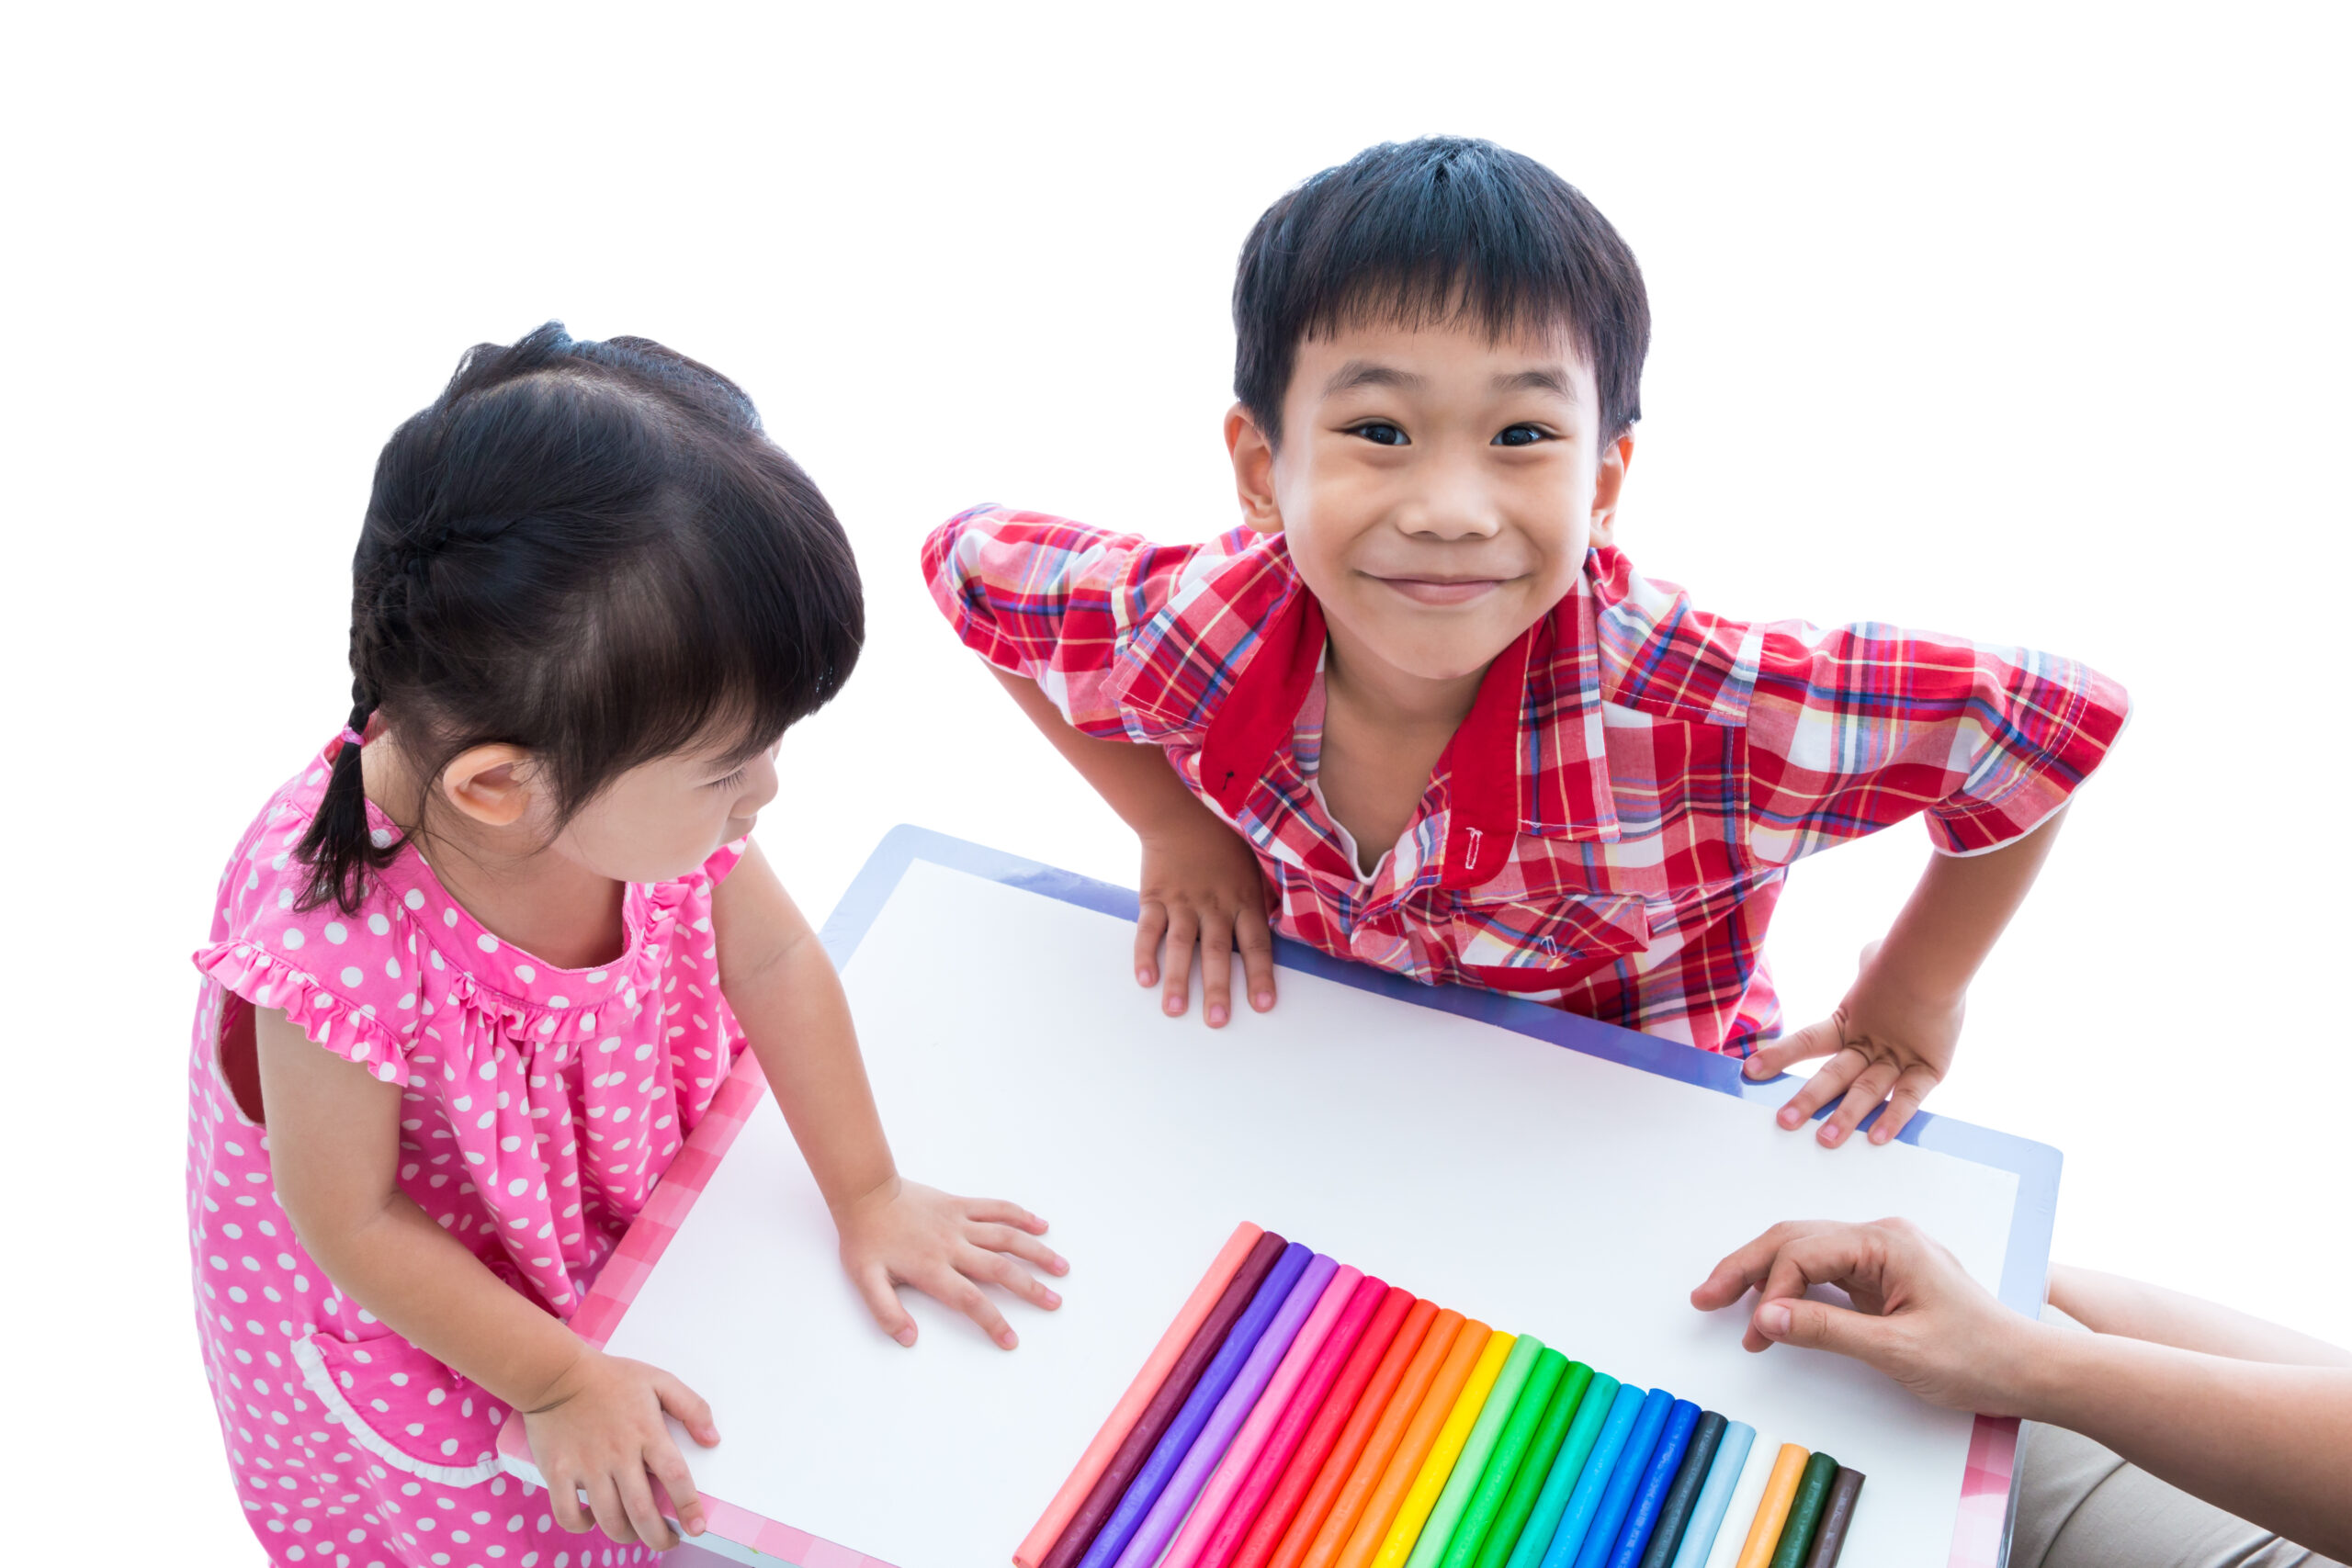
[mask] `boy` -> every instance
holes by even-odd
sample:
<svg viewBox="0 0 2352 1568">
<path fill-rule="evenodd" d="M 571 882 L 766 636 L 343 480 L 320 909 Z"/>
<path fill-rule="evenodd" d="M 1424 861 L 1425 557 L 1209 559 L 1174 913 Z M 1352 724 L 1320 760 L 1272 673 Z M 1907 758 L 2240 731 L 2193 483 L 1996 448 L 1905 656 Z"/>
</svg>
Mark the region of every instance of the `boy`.
<svg viewBox="0 0 2352 1568">
<path fill-rule="evenodd" d="M 1790 1129 L 1843 1092 L 1819 1139 L 1835 1147 L 1883 1100 L 1871 1139 L 1891 1139 L 1951 1063 L 1967 983 L 2035 876 L 2068 798 L 2121 731 L 2129 703 L 2115 683 L 2073 661 L 1867 625 L 1827 633 L 1800 623 L 1742 624 L 1696 611 L 1679 590 L 1637 576 L 1615 539 L 1649 318 L 1633 254 L 1586 198 L 1534 161 L 1479 141 L 1440 137 L 1372 148 L 1277 200 L 1245 243 L 1235 290 L 1238 400 L 1225 424 L 1246 526 L 1199 547 L 1164 547 L 1052 518 L 983 506 L 950 521 L 926 541 L 923 567 L 941 609 L 1069 760 L 1139 834 L 1144 855 L 1136 973 L 1181 1015 L 1197 942 L 1209 1025 L 1226 1021 L 1234 948 L 1254 1008 L 1273 1005 L 1271 931 L 1424 980 L 1487 987 L 1739 1057 L 1758 1078 L 1804 1057 L 1833 1056 L 1779 1113 Z M 1927 810 L 1938 854 L 1834 1016 L 1774 1043 L 1780 1010 L 1758 950 L 1788 864 L 1804 854 Z"/>
</svg>

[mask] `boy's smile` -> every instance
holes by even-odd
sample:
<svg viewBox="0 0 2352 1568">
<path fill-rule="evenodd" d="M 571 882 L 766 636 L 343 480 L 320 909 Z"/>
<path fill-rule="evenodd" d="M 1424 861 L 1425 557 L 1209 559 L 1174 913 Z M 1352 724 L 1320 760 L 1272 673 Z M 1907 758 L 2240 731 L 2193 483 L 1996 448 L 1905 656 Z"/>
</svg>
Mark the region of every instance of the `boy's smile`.
<svg viewBox="0 0 2352 1568">
<path fill-rule="evenodd" d="M 1283 531 L 1299 574 L 1323 607 L 1337 663 L 1407 705 L 1469 681 L 1573 588 L 1590 541 L 1607 541 L 1632 440 L 1600 441 L 1593 373 L 1565 331 L 1528 332 L 1493 340 L 1475 318 L 1435 326 L 1356 325 L 1299 344 L 1277 447 L 1241 407 L 1227 415 L 1227 433 L 1249 522 L 1263 531 Z"/>
</svg>

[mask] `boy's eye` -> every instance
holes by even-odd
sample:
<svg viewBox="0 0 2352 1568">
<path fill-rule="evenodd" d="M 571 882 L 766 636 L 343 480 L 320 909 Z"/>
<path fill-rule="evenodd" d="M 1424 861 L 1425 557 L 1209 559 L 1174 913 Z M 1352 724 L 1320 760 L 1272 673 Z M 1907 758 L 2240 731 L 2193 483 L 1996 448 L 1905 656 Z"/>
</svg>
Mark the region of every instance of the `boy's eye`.
<svg viewBox="0 0 2352 1568">
<path fill-rule="evenodd" d="M 1527 423 L 1519 423 L 1506 428 L 1494 438 L 1493 445 L 1507 446 L 1521 446 L 1532 445 L 1554 438 L 1540 426 Z"/>
<path fill-rule="evenodd" d="M 1349 428 L 1348 433 L 1375 444 L 1389 446 L 1401 446 L 1409 444 L 1405 433 L 1397 426 L 1385 421 L 1370 421 Z"/>
</svg>

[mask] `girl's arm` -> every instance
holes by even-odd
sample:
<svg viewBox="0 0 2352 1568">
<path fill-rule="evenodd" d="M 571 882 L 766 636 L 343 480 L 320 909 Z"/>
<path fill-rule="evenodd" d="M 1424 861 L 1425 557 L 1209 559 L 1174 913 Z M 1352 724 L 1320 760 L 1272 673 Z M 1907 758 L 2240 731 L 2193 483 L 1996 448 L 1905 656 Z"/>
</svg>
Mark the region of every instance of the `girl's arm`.
<svg viewBox="0 0 2352 1568">
<path fill-rule="evenodd" d="M 1012 1349 L 1018 1339 L 981 1285 L 994 1282 L 1047 1311 L 1058 1306 L 1060 1297 L 1015 1261 L 1020 1258 L 1059 1276 L 1069 1265 L 1036 1237 L 1047 1229 L 1046 1222 L 1012 1202 L 958 1198 L 903 1180 L 897 1172 L 865 1070 L 845 996 L 828 954 L 754 843 L 714 893 L 714 915 L 721 987 L 837 1224 L 843 1266 L 887 1332 L 903 1345 L 913 1345 L 917 1327 L 896 1295 L 896 1285 L 911 1284 L 971 1317 L 998 1345 Z"/>
<path fill-rule="evenodd" d="M 1266 1012 L 1276 999 L 1272 931 L 1266 916 L 1264 882 L 1253 850 L 1235 830 L 1193 796 L 1156 746 L 1095 739 L 1074 728 L 1034 681 L 990 666 L 990 671 L 1053 746 L 1138 836 L 1142 861 L 1134 964 L 1139 985 L 1161 987 L 1163 1011 L 1179 1017 L 1188 1006 L 1191 964 L 1196 942 L 1200 952 L 1204 1020 L 1212 1028 L 1227 1022 L 1230 1007 L 1232 953 L 1241 953 L 1245 990 L 1254 1010 Z M 1163 937 L 1168 950 L 1164 975 L 1159 960 Z"/>
<path fill-rule="evenodd" d="M 1782 1224 L 1724 1259 L 1691 1298 L 1702 1311 L 1730 1305 L 1752 1286 L 1760 1292 L 1745 1340 L 1752 1351 L 1778 1342 L 1846 1354 L 1878 1368 L 1920 1398 L 1951 1407 L 2035 1420 L 2078 1431 L 2183 1491 L 2332 1558 L 2352 1559 L 2352 1513 L 2344 1479 L 2352 1473 L 2352 1358 L 2324 1345 L 2310 1360 L 2243 1359 L 2105 1333 L 2085 1333 L 2025 1318 L 2001 1304 L 1973 1280 L 1950 1253 L 1905 1221 Z M 2063 1294 L 2098 1317 L 2130 1296 L 2170 1305 L 2140 1308 L 2140 1322 L 2210 1343 L 2249 1343 L 2274 1355 L 2301 1337 L 2145 1287 L 2108 1292 L 2075 1270 L 2062 1270 Z M 1852 1311 L 1804 1296 L 1813 1284 L 1836 1284 L 1852 1298 Z M 2120 1308 L 2108 1321 L 2130 1321 L 2130 1309 Z"/>
<path fill-rule="evenodd" d="M 503 1282 L 400 1190 L 396 1183 L 401 1089 L 311 1043 L 279 1010 L 255 1010 L 255 1041 L 272 1170 L 278 1196 L 302 1243 L 347 1297 L 407 1339 L 525 1415 L 534 1456 L 548 1482 L 550 1511 L 571 1530 L 602 1528 L 614 1540 L 666 1549 L 677 1540 L 659 1511 L 648 1481 L 649 1471 L 667 1488 L 686 1534 L 701 1534 L 703 1512 L 685 1465 L 662 1418 L 666 1409 L 707 1446 L 718 1440 L 707 1404 L 665 1371 L 601 1353 Z"/>
</svg>

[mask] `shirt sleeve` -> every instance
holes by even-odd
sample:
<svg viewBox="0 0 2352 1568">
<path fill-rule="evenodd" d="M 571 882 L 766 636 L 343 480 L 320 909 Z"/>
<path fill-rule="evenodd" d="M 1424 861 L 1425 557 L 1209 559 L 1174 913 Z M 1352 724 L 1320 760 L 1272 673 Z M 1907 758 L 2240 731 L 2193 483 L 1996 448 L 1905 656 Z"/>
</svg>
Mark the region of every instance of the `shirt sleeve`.
<svg viewBox="0 0 2352 1568">
<path fill-rule="evenodd" d="M 1798 623 L 1752 627 L 1748 653 L 1756 670 L 1747 718 L 1750 850 L 1765 863 L 1783 863 L 1925 811 L 1933 845 L 1947 854 L 1971 855 L 1997 848 L 2031 831 L 2060 808 L 2103 760 L 2129 720 L 2129 697 L 2119 684 L 2084 664 L 2041 653 L 1866 624 L 1828 631 Z"/>
<path fill-rule="evenodd" d="M 923 544 L 922 565 L 933 597 L 964 643 L 1000 670 L 1034 680 L 1073 727 L 1096 739 L 1137 739 L 1113 689 L 1125 643 L 1133 628 L 1154 614 L 1175 568 L 1193 552 L 1037 513 L 984 505 L 961 513 L 934 531 Z"/>
</svg>

